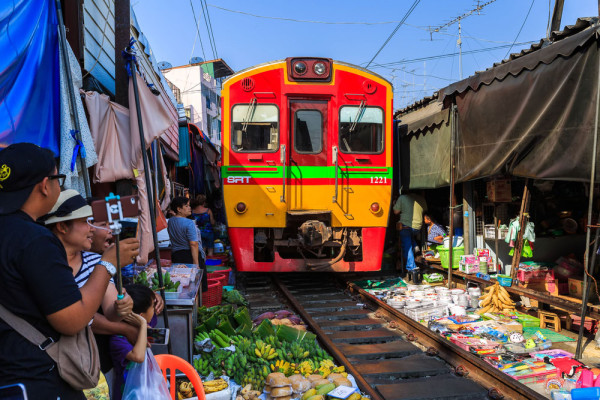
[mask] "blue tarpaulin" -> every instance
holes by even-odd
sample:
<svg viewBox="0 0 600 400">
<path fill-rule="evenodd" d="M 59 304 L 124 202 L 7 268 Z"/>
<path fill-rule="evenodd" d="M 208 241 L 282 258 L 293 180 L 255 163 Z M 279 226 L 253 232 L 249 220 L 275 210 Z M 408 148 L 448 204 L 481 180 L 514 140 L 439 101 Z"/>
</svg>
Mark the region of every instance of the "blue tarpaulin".
<svg viewBox="0 0 600 400">
<path fill-rule="evenodd" d="M 16 0 L 0 2 L 0 148 L 19 142 L 31 142 L 52 150 L 58 156 L 59 150 L 60 106 L 58 28 L 56 12 L 53 0 Z"/>
</svg>

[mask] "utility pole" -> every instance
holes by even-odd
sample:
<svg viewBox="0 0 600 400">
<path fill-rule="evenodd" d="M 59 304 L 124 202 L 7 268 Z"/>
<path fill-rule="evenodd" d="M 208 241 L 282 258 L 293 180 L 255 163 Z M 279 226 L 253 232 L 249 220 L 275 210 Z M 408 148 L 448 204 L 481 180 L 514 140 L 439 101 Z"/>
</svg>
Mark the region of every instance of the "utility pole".
<svg viewBox="0 0 600 400">
<path fill-rule="evenodd" d="M 554 8 L 551 25 L 550 29 L 550 33 L 554 31 L 556 31 L 560 30 L 560 26 L 562 17 L 564 2 L 564 0 L 555 0 Z M 599 2 L 599 6 L 600 8 L 600 4 Z"/>
<path fill-rule="evenodd" d="M 459 37 L 457 41 L 457 44 L 459 48 L 459 76 L 461 80 L 463 79 L 462 60 L 462 46 L 461 27 L 461 23 L 459 18 L 458 25 L 458 29 Z"/>
</svg>

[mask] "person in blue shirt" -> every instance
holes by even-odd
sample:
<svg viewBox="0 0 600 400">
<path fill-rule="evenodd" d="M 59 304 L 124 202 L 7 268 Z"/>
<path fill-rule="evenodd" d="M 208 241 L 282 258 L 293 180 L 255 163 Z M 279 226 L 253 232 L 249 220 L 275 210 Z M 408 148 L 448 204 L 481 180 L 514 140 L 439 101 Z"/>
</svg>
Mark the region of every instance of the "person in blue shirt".
<svg viewBox="0 0 600 400">
<path fill-rule="evenodd" d="M 428 213 L 424 213 L 423 217 L 427 230 L 427 242 L 429 246 L 435 246 L 443 244 L 443 239 L 446 235 L 444 228 L 440 225 L 434 222 L 434 221 Z"/>
</svg>

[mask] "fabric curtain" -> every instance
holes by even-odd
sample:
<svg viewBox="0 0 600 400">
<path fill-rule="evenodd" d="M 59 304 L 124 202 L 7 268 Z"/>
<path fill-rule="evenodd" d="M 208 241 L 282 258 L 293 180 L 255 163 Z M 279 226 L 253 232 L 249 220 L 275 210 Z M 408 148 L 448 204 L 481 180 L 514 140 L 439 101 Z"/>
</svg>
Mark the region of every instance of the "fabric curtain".
<svg viewBox="0 0 600 400">
<path fill-rule="evenodd" d="M 109 97 L 93 92 L 86 92 L 86 104 L 90 118 L 90 127 L 99 159 L 94 178 L 95 182 L 113 182 L 119 179 L 135 179 L 138 190 L 139 201 L 141 212 L 139 219 L 139 227 L 140 252 L 137 260 L 137 264 L 146 264 L 148 259 L 148 253 L 154 250 L 153 239 L 148 198 L 151 194 L 152 188 L 147 188 L 145 183 L 141 144 L 139 134 L 136 106 L 133 89 L 133 82 L 130 78 L 129 87 L 129 102 L 131 110 L 110 101 Z M 170 127 L 172 122 L 164 101 L 159 96 L 154 96 L 142 78 L 136 74 L 146 149 Z"/>
<path fill-rule="evenodd" d="M 54 0 L 13 0 L 15 1 L 0 1 L 0 148 L 19 142 L 30 142 L 49 149 L 59 156 L 60 109 L 60 76 L 58 38 L 58 25 Z"/>
<path fill-rule="evenodd" d="M 190 135 L 189 130 L 187 126 L 183 127 L 179 127 L 179 160 L 176 165 L 178 167 L 186 167 L 191 163 L 190 156 Z"/>
<path fill-rule="evenodd" d="M 75 189 L 85 196 L 85 184 L 80 169 L 80 164 L 77 159 L 77 154 L 73 152 L 77 143 L 73 136 L 76 129 L 72 115 L 72 110 L 66 72 L 62 57 L 60 57 L 60 98 L 61 102 L 60 123 L 60 162 L 59 173 L 67 175 L 64 186 L 65 189 Z M 67 42 L 67 49 L 69 62 L 73 83 L 73 89 L 75 93 L 75 111 L 78 116 L 80 128 L 81 140 L 84 150 L 86 167 L 90 167 L 96 164 L 98 160 L 90 130 L 83 106 L 79 91 L 83 85 L 81 69 L 77 60 L 71 48 Z M 60 46 L 60 52 L 66 51 Z M 88 173 L 87 170 L 83 173 Z"/>
</svg>

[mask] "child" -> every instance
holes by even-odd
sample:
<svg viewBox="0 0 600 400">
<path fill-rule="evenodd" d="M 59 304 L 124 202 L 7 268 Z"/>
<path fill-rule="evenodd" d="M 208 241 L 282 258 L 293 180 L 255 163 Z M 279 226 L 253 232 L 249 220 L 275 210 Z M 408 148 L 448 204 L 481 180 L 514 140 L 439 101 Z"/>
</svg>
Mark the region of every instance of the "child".
<svg viewBox="0 0 600 400">
<path fill-rule="evenodd" d="M 130 363 L 144 363 L 148 344 L 147 335 L 147 328 L 149 324 L 152 328 L 156 323 L 156 318 L 154 318 L 154 306 L 155 294 L 151 289 L 145 286 L 137 284 L 125 286 L 127 292 L 133 301 L 133 313 L 123 320 L 139 328 L 138 338 L 135 345 L 130 344 L 128 340 L 123 336 L 119 335 L 113 335 L 110 339 L 110 352 L 114 367 L 114 377 L 112 395 L 112 400 L 121 400 L 126 379 L 127 371 L 132 364 Z"/>
</svg>

